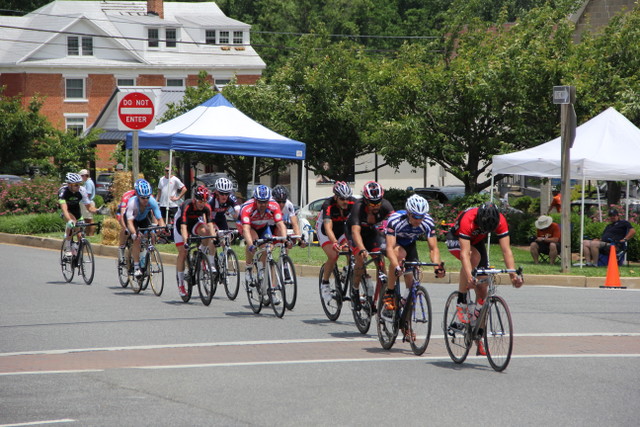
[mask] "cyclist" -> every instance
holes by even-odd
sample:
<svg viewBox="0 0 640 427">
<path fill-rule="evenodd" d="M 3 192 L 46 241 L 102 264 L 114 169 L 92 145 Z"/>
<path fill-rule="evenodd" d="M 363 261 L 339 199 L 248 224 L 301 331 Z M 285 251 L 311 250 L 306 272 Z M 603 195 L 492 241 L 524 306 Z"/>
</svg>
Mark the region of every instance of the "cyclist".
<svg viewBox="0 0 640 427">
<path fill-rule="evenodd" d="M 133 189 L 126 192 L 122 195 L 120 203 L 117 208 L 116 218 L 119 223 L 121 227 L 119 238 L 119 252 L 118 252 L 120 263 L 124 262 L 124 251 L 129 234 L 125 221 L 124 216 L 127 206 L 129 199 L 135 195 L 136 191 Z"/>
<path fill-rule="evenodd" d="M 352 252 L 355 256 L 354 278 L 351 297 L 356 307 L 358 307 L 359 299 L 359 286 L 364 270 L 364 263 L 370 251 L 380 251 L 384 253 L 386 249 L 385 241 L 382 231 L 385 227 L 387 218 L 395 211 L 389 201 L 383 198 L 384 190 L 380 184 L 374 181 L 368 181 L 363 188 L 363 196 L 361 200 L 356 201 L 349 216 L 346 232 Z M 382 273 L 386 272 L 383 264 Z"/>
<path fill-rule="evenodd" d="M 135 195 L 128 200 L 125 213 L 125 222 L 133 243 L 132 248 L 132 255 L 134 262 L 134 277 L 139 277 L 143 274 L 139 266 L 141 245 L 141 241 L 138 232 L 138 228 L 144 228 L 153 225 L 157 225 L 164 226 L 165 224 L 160 211 L 158 203 L 152 195 L 152 187 L 145 179 L 138 179 L 134 185 Z"/>
<path fill-rule="evenodd" d="M 94 213 L 98 211 L 92 204 L 84 187 L 81 186 L 82 178 L 78 173 L 66 173 L 65 184 L 59 189 L 58 196 L 58 202 L 62 210 L 61 214 L 66 221 L 65 234 L 65 245 L 64 253 L 65 257 L 72 257 L 71 246 L 72 231 L 77 221 L 82 219 L 80 204 L 83 204 L 89 212 Z"/>
<path fill-rule="evenodd" d="M 325 252 L 327 259 L 323 273 L 321 289 L 323 299 L 328 303 L 332 298 L 331 291 L 329 285 L 329 277 L 334 268 L 340 253 L 342 247 L 347 244 L 346 227 L 347 220 L 356 200 L 353 196 L 352 190 L 346 182 L 342 181 L 338 181 L 334 184 L 333 191 L 333 197 L 328 198 L 322 205 L 316 224 L 316 230 L 319 244 Z"/>
<path fill-rule="evenodd" d="M 227 178 L 222 177 L 216 180 L 215 185 L 215 189 L 208 202 L 211 209 L 215 224 L 219 230 L 228 230 L 228 225 L 226 217 L 226 213 L 230 210 L 232 211 L 234 220 L 237 220 L 240 210 L 240 206 L 233 192 L 233 182 Z"/>
<path fill-rule="evenodd" d="M 286 227 L 283 221 L 282 213 L 277 202 L 272 199 L 271 189 L 265 185 L 258 185 L 254 190 L 252 199 L 248 201 L 242 206 L 239 219 L 246 245 L 245 249 L 246 259 L 246 277 L 251 283 L 253 280 L 253 275 L 252 271 L 253 263 L 253 255 L 258 248 L 254 243 L 255 240 L 271 235 L 271 228 L 275 227 L 274 235 L 283 237 L 287 235 Z M 275 301 L 277 305 L 281 301 Z"/>
<path fill-rule="evenodd" d="M 461 268 L 458 291 L 457 312 L 458 321 L 462 323 L 469 323 L 479 312 L 486 298 L 488 284 L 486 279 L 474 280 L 472 274 L 473 268 L 488 268 L 488 258 L 485 243 L 488 233 L 495 233 L 499 243 L 507 269 L 515 269 L 515 263 L 513 254 L 511 250 L 508 226 L 506 219 L 498 210 L 495 204 L 487 202 L 480 206 L 467 209 L 459 214 L 454 225 L 447 234 L 447 245 L 449 252 L 461 261 Z M 474 313 L 468 313 L 468 289 L 474 289 L 476 294 L 476 303 Z M 523 283 L 522 277 L 510 272 L 511 283 L 517 288 L 521 287 Z M 481 341 L 477 341 L 478 355 L 486 355 L 485 351 Z"/>
<path fill-rule="evenodd" d="M 273 188 L 272 193 L 273 198 L 278 204 L 283 216 L 283 221 L 287 229 L 292 231 L 293 235 L 301 236 L 301 232 L 298 218 L 293 203 L 288 198 L 288 191 L 283 185 L 278 185 Z M 295 241 L 303 247 L 306 247 L 306 242 L 299 237 Z"/>
<path fill-rule="evenodd" d="M 386 237 L 387 256 L 389 260 L 389 268 L 398 278 L 403 275 L 403 269 L 400 264 L 402 260 L 413 261 L 419 261 L 416 242 L 420 236 L 426 236 L 429 248 L 431 263 L 442 264 L 435 234 L 435 224 L 429 213 L 429 203 L 422 197 L 415 194 L 408 198 L 405 204 L 405 210 L 396 211 L 389 217 L 385 231 Z M 394 298 L 395 280 L 390 280 L 384 297 L 385 305 L 385 310 L 395 310 Z M 403 297 L 407 299 L 412 283 L 412 278 L 404 274 L 406 289 Z M 436 277 L 444 277 L 445 273 L 443 265 L 435 267 Z"/>
<path fill-rule="evenodd" d="M 185 246 L 189 236 L 193 235 L 202 236 L 216 236 L 216 231 L 212 216 L 211 207 L 207 202 L 209 199 L 209 191 L 206 186 L 200 185 L 194 190 L 192 199 L 188 199 L 183 202 L 176 213 L 174 223 L 174 241 L 178 251 L 176 265 L 178 280 L 178 288 L 180 296 L 186 296 L 187 292 L 184 281 L 184 274 L 185 262 L 188 248 Z M 206 245 L 209 249 L 208 257 L 212 268 L 212 272 L 215 272 L 215 262 L 214 258 L 215 250 L 213 239 L 206 239 Z"/>
</svg>

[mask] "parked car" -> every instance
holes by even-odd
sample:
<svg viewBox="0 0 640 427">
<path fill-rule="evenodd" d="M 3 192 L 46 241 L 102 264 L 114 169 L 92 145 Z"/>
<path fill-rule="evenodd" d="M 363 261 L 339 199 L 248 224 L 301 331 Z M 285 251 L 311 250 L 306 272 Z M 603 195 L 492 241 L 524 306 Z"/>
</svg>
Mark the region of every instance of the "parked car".
<svg viewBox="0 0 640 427">
<path fill-rule="evenodd" d="M 96 180 L 95 184 L 96 188 L 96 195 L 100 195 L 103 199 L 105 203 L 109 202 L 113 199 L 112 190 L 114 175 L 114 173 L 103 172 L 98 174 Z"/>
<path fill-rule="evenodd" d="M 14 175 L 0 175 L 0 182 L 6 184 L 10 185 L 19 183 L 25 181 L 22 177 Z"/>
<path fill-rule="evenodd" d="M 234 192 L 238 192 L 238 185 L 237 181 L 229 176 L 225 173 L 221 172 L 216 172 L 214 173 L 208 173 L 202 174 L 197 176 L 194 185 L 200 185 L 204 184 L 212 192 L 215 188 L 215 182 L 220 178 L 227 178 L 232 181 L 233 185 Z"/>
<path fill-rule="evenodd" d="M 465 196 L 465 187 L 460 185 L 461 186 L 448 186 L 436 187 L 414 188 L 414 192 L 430 201 L 433 200 L 437 201 L 441 203 L 446 203 L 461 197 Z"/>
</svg>

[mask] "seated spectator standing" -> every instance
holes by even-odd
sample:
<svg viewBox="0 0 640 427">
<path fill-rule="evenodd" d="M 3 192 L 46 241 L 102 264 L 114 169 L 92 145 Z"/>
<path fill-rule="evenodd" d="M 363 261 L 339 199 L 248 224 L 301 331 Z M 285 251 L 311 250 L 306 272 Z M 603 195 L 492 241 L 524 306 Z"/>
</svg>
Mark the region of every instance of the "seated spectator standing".
<svg viewBox="0 0 640 427">
<path fill-rule="evenodd" d="M 561 211 L 561 196 L 560 191 L 556 188 L 555 187 L 552 191 L 552 200 L 550 205 L 547 211 L 547 216 L 554 208 L 559 214 Z"/>
<path fill-rule="evenodd" d="M 583 248 L 585 260 L 587 266 L 595 266 L 598 260 L 599 253 L 602 251 L 608 255 L 610 251 L 610 245 L 615 244 L 617 248 L 622 248 L 626 246 L 626 242 L 632 238 L 635 234 L 635 230 L 628 221 L 619 219 L 619 212 L 615 209 L 609 209 L 609 218 L 610 224 L 606 226 L 601 239 L 586 240 L 583 243 Z"/>
<path fill-rule="evenodd" d="M 530 245 L 530 251 L 534 261 L 534 264 L 538 264 L 540 254 L 544 254 L 549 256 L 550 264 L 554 264 L 556 258 L 560 252 L 560 245 L 561 231 L 559 225 L 553 221 L 552 217 L 543 215 L 536 220 L 535 225 L 537 229 L 537 235 L 534 241 Z"/>
</svg>

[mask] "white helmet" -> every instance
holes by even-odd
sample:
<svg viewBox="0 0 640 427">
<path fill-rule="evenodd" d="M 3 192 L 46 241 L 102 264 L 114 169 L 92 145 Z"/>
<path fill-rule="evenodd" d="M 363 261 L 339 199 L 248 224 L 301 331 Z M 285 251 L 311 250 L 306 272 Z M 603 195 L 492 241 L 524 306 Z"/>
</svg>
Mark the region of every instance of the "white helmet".
<svg viewBox="0 0 640 427">
<path fill-rule="evenodd" d="M 226 178 L 222 177 L 222 178 L 217 179 L 215 183 L 215 190 L 219 192 L 220 193 L 231 193 L 233 190 L 233 185 L 232 181 Z"/>
<path fill-rule="evenodd" d="M 79 174 L 70 172 L 66 174 L 66 182 L 70 184 L 81 183 L 82 183 L 82 178 Z"/>
<path fill-rule="evenodd" d="M 428 213 L 429 209 L 429 205 L 426 199 L 416 194 L 415 194 L 408 198 L 405 204 L 405 207 L 408 213 L 417 218 L 421 218 Z"/>
</svg>

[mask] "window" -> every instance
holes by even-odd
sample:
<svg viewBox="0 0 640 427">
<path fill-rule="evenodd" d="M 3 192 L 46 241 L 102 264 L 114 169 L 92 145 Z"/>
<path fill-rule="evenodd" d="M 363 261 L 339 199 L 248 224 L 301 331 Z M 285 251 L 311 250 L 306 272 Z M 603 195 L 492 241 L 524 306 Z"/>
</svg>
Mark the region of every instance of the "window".
<svg viewBox="0 0 640 427">
<path fill-rule="evenodd" d="M 79 38 L 76 36 L 71 36 L 67 37 L 67 55 L 70 56 L 78 56 L 79 54 Z"/>
<path fill-rule="evenodd" d="M 148 31 L 148 47 L 159 47 L 159 30 L 156 28 L 149 28 Z"/>
<path fill-rule="evenodd" d="M 93 38 L 91 37 L 82 37 L 82 55 L 87 56 L 92 56 L 93 54 Z"/>
<path fill-rule="evenodd" d="M 215 30 L 206 30 L 205 33 L 205 43 L 211 45 L 217 44 L 216 43 L 216 34 Z"/>
<path fill-rule="evenodd" d="M 167 79 L 166 82 L 166 86 L 177 87 L 184 87 L 184 79 Z"/>
<path fill-rule="evenodd" d="M 66 86 L 66 92 L 65 94 L 67 99 L 85 99 L 84 88 L 84 79 L 80 78 L 68 78 L 65 80 Z"/>
<path fill-rule="evenodd" d="M 135 80 L 132 78 L 118 78 L 117 81 L 117 86 L 135 86 Z"/>
<path fill-rule="evenodd" d="M 243 32 L 241 31 L 234 31 L 233 34 L 233 44 L 243 44 Z"/>
<path fill-rule="evenodd" d="M 66 117 L 66 129 L 71 132 L 77 136 L 81 136 L 85 129 L 85 117 Z"/>
<path fill-rule="evenodd" d="M 220 31 L 219 34 L 219 44 L 229 44 L 229 31 Z"/>
<path fill-rule="evenodd" d="M 167 28 L 165 31 L 166 43 L 166 47 L 176 47 L 177 43 L 177 32 L 175 28 Z"/>
</svg>

